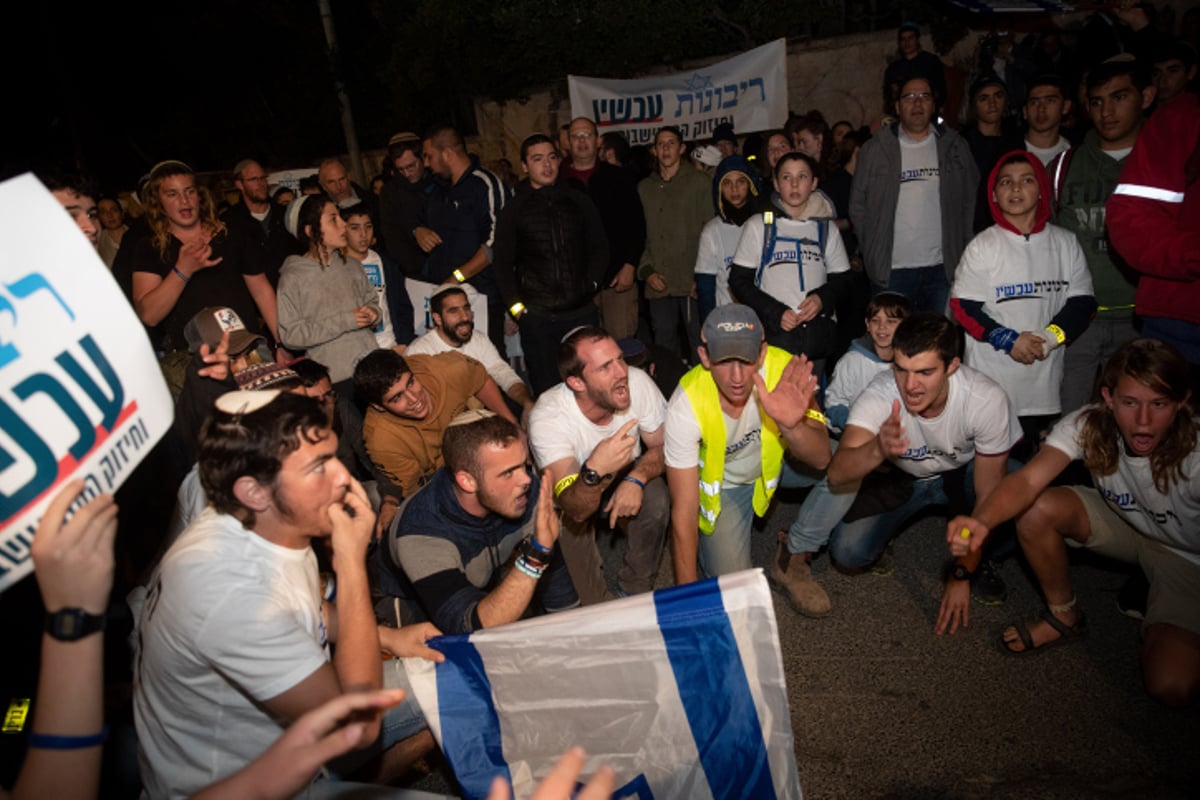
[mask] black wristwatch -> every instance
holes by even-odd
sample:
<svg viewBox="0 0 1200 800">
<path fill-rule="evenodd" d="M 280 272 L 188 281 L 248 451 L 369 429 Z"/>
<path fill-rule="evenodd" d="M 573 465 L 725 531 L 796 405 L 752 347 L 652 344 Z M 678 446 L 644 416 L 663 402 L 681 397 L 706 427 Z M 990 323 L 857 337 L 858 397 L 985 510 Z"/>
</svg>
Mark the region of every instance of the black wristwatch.
<svg viewBox="0 0 1200 800">
<path fill-rule="evenodd" d="M 592 487 L 599 485 L 605 480 L 612 477 L 612 474 L 602 475 L 589 467 L 585 461 L 580 470 L 580 478 L 585 485 Z"/>
<path fill-rule="evenodd" d="M 54 612 L 47 612 L 45 623 L 45 632 L 58 641 L 73 642 L 104 629 L 105 619 L 104 615 L 96 615 L 90 614 L 80 608 L 64 608 Z"/>
<path fill-rule="evenodd" d="M 969 570 L 962 564 L 956 563 L 952 569 L 951 576 L 953 579 L 962 581 L 964 580 L 968 581 L 974 578 L 975 573 Z"/>
</svg>

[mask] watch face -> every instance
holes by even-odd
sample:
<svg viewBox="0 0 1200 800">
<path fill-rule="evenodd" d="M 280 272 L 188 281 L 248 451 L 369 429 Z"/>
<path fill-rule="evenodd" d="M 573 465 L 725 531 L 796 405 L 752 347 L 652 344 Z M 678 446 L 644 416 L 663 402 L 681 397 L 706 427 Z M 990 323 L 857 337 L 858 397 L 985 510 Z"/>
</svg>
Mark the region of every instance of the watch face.
<svg viewBox="0 0 1200 800">
<path fill-rule="evenodd" d="M 581 471 L 581 478 L 585 485 L 592 486 L 598 485 L 602 480 L 601 474 L 592 469 L 586 468 Z"/>
<path fill-rule="evenodd" d="M 962 564 L 956 564 L 953 569 L 952 574 L 953 578 L 957 580 L 968 580 L 973 576 Z"/>
</svg>

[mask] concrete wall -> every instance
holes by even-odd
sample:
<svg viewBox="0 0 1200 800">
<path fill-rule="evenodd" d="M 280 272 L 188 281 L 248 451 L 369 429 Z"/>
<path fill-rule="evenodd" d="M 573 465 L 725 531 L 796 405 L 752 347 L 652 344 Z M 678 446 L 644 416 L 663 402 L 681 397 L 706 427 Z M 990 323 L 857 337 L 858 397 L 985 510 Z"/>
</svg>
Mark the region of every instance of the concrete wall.
<svg viewBox="0 0 1200 800">
<path fill-rule="evenodd" d="M 787 54 L 788 97 L 790 110 L 801 113 L 818 108 L 830 122 L 846 118 L 856 125 L 869 123 L 880 115 L 882 74 L 897 48 L 893 30 L 789 44 Z M 520 142 L 534 132 L 555 133 L 560 125 L 572 119 L 565 80 L 557 86 L 532 92 L 526 99 L 503 101 L 480 100 L 475 103 L 479 136 L 472 138 L 471 145 L 485 163 L 506 156 L 520 173 L 518 154 Z M 942 59 L 950 66 L 970 65 L 978 36 L 971 34 Z M 717 58 L 683 64 L 681 72 L 721 60 Z M 921 40 L 928 46 L 930 39 L 927 32 Z"/>
</svg>

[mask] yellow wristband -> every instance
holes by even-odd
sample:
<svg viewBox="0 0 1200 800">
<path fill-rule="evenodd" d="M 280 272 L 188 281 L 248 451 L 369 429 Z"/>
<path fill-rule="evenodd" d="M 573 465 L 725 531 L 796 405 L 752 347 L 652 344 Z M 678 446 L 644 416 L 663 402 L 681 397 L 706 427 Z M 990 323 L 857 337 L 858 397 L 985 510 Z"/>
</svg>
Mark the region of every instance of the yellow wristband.
<svg viewBox="0 0 1200 800">
<path fill-rule="evenodd" d="M 461 269 L 455 269 L 452 274 L 459 283 L 464 283 L 467 279 Z"/>
<path fill-rule="evenodd" d="M 523 303 L 518 301 L 510 307 L 509 312 L 514 318 L 518 318 L 525 310 Z"/>
<path fill-rule="evenodd" d="M 818 410 L 809 408 L 805 413 L 805 417 L 812 419 L 824 425 L 828 426 L 827 418 L 823 413 Z"/>
<path fill-rule="evenodd" d="M 559 496 L 575 482 L 579 477 L 579 473 L 574 473 L 564 477 L 555 484 L 554 489 L 555 497 Z"/>
<path fill-rule="evenodd" d="M 1059 344 L 1064 344 L 1066 337 L 1064 331 L 1057 325 L 1051 324 L 1046 329 L 1046 331 L 1053 335 L 1058 343 Z"/>
</svg>

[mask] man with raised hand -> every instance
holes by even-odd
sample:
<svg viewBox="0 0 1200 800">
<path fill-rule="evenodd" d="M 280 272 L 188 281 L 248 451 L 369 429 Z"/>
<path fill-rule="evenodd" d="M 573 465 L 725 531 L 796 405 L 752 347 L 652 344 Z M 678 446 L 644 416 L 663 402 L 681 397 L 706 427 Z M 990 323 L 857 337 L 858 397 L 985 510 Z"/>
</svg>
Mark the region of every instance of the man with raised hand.
<svg viewBox="0 0 1200 800">
<path fill-rule="evenodd" d="M 415 598 L 423 613 L 448 634 L 460 634 L 519 620 L 536 604 L 537 610 L 560 611 L 580 604 L 560 553 L 556 552 L 560 526 L 548 472 L 539 477 L 528 467 L 528 452 L 522 432 L 510 421 L 482 412 L 466 412 L 451 423 L 442 442 L 445 465 L 405 506 L 379 555 L 384 569 L 381 578 L 385 593 Z"/>
<path fill-rule="evenodd" d="M 841 567 L 857 571 L 876 565 L 888 543 L 918 511 L 932 505 L 948 505 L 960 498 L 986 498 L 1005 475 L 1009 450 L 1022 438 L 1019 422 L 1003 389 L 987 376 L 961 364 L 958 354 L 958 333 L 955 324 L 941 315 L 917 314 L 907 318 L 895 329 L 893 374 L 879 373 L 853 403 L 842 439 L 828 469 L 828 481 L 833 493 L 859 491 L 854 505 L 830 538 L 830 555 Z M 958 559 L 946 581 L 935 631 L 952 633 L 966 624 L 973 580 L 977 595 L 989 602 L 1003 602 L 1005 588 L 993 569 L 979 570 L 980 553 Z M 886 462 L 894 468 L 885 474 L 874 471 Z M 870 483 L 860 491 L 857 486 L 866 478 Z"/>
<path fill-rule="evenodd" d="M 621 348 L 602 328 L 584 327 L 570 333 L 559 346 L 558 365 L 563 381 L 540 396 L 529 419 L 531 445 L 537 465 L 550 473 L 558 503 L 565 513 L 565 529 L 559 541 L 573 582 L 584 606 L 612 598 L 603 573 L 603 562 L 596 544 L 595 523 L 606 520 L 610 527 L 623 526 L 628 537 L 629 548 L 617 581 L 620 595 L 651 591 L 658 568 L 669 514 L 669 502 L 663 474 L 663 432 L 665 400 L 651 377 L 640 369 L 627 366 Z"/>
<path fill-rule="evenodd" d="M 816 399 L 817 381 L 807 360 L 766 344 L 761 322 L 748 306 L 732 304 L 715 309 L 704 322 L 699 364 L 686 374 L 669 402 L 665 430 L 665 458 L 672 501 L 672 537 L 676 582 L 681 584 L 697 580 L 697 555 L 703 575 L 710 577 L 750 568 L 750 537 L 754 516 L 765 516 L 776 488 L 790 476 L 800 478 L 785 462 L 785 453 L 821 471 L 831 458 L 828 433 Z M 829 609 L 829 597 L 812 581 L 806 558 L 791 558 L 782 540 L 772 575 L 817 616 Z"/>
</svg>

